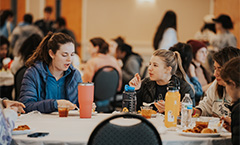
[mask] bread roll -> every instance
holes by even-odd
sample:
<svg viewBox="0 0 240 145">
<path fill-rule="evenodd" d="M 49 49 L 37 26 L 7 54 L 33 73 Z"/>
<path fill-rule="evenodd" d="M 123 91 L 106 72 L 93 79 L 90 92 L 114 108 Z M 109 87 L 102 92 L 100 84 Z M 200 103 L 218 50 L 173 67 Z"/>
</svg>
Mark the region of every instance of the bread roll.
<svg viewBox="0 0 240 145">
<path fill-rule="evenodd" d="M 213 133 L 215 132 L 211 129 L 209 128 L 205 128 L 200 132 L 203 133 Z"/>
</svg>

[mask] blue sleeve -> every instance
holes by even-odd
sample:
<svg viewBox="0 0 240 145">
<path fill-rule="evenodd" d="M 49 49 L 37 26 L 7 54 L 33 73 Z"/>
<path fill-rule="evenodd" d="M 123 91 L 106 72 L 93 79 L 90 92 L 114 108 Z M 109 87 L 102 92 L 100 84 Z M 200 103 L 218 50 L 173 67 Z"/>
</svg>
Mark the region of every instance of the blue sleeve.
<svg viewBox="0 0 240 145">
<path fill-rule="evenodd" d="M 54 103 L 56 99 L 49 99 L 45 100 L 45 96 L 41 96 L 41 93 L 46 90 L 41 90 L 41 84 L 42 83 L 44 83 L 39 75 L 39 74 L 37 71 L 30 68 L 31 69 L 28 69 L 24 75 L 20 92 L 20 96 L 19 101 L 25 104 L 26 108 L 25 109 L 26 112 L 28 112 L 36 110 L 40 111 L 42 113 L 49 113 L 53 112 L 57 110 L 54 105 Z M 42 85 L 46 85 L 44 84 L 42 84 Z"/>
<path fill-rule="evenodd" d="M 195 90 L 195 98 L 198 100 L 200 100 L 200 98 L 203 94 L 202 86 L 201 86 L 200 82 L 199 82 L 197 77 L 192 77 L 191 76 L 190 81 L 193 86 Z"/>
</svg>

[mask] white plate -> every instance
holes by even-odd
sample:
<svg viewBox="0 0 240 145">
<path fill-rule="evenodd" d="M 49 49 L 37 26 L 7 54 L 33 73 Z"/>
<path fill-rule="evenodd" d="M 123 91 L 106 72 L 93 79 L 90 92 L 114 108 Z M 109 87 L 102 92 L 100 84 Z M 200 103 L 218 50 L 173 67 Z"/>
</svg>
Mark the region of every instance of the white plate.
<svg viewBox="0 0 240 145">
<path fill-rule="evenodd" d="M 178 130 L 177 132 L 181 135 L 187 136 L 198 137 L 216 137 L 220 136 L 220 133 L 195 133 L 187 132 L 183 132 L 183 130 Z"/>
<path fill-rule="evenodd" d="M 30 130 L 18 130 L 16 131 L 12 131 L 12 135 L 17 135 L 28 134 L 32 131 Z"/>
</svg>

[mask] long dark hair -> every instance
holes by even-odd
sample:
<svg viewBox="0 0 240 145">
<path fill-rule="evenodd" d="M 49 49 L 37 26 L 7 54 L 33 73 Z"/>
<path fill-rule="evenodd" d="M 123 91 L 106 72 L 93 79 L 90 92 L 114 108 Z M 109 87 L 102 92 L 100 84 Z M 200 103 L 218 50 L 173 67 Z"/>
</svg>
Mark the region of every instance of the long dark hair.
<svg viewBox="0 0 240 145">
<path fill-rule="evenodd" d="M 189 44 L 181 43 L 180 42 L 171 47 L 170 48 L 169 50 L 174 51 L 180 52 L 179 53 L 181 57 L 182 63 L 183 69 L 184 67 L 185 72 L 188 72 L 189 67 L 191 63 L 193 57 L 192 48 Z"/>
<path fill-rule="evenodd" d="M 175 28 L 173 29 L 177 30 L 176 25 L 177 25 L 176 18 L 177 20 L 175 12 L 171 11 L 167 11 L 164 16 L 159 26 L 158 27 L 158 28 L 154 37 L 153 45 L 155 50 L 157 50 L 159 45 L 159 43 L 162 39 L 164 31 L 168 28 Z"/>
<path fill-rule="evenodd" d="M 92 43 L 94 47 L 99 46 L 99 48 L 98 53 L 107 54 L 109 51 L 109 46 L 105 41 L 105 40 L 99 37 L 94 38 L 90 39 L 91 44 Z"/>
<path fill-rule="evenodd" d="M 61 43 L 62 44 L 71 43 L 75 44 L 74 40 L 68 35 L 64 34 L 59 32 L 60 33 L 55 33 L 49 32 L 43 39 L 32 56 L 27 60 L 26 65 L 28 67 L 34 65 L 35 62 L 38 61 L 42 61 L 48 65 L 52 62 L 52 58 L 50 57 L 49 52 L 50 48 L 52 50 L 55 55 L 58 49 L 59 51 Z"/>
<path fill-rule="evenodd" d="M 40 35 L 36 34 L 33 34 L 30 36 L 24 41 L 19 50 L 19 54 L 20 54 L 21 58 L 25 63 L 29 57 L 30 58 L 32 54 L 33 54 L 40 42 L 41 42 L 42 38 Z"/>
<path fill-rule="evenodd" d="M 0 27 L 4 27 L 2 26 L 6 23 L 5 22 L 9 16 L 12 17 L 13 17 L 13 12 L 10 10 L 4 10 L 0 17 Z"/>
<path fill-rule="evenodd" d="M 218 52 L 216 52 L 213 56 L 213 60 L 217 62 L 221 67 L 227 62 L 231 59 L 235 57 L 236 57 L 240 56 L 240 49 L 232 47 L 226 47 L 224 48 Z M 217 90 L 216 90 L 219 97 L 222 98 L 225 90 L 225 87 L 217 84 Z"/>
<path fill-rule="evenodd" d="M 124 66 L 125 65 L 127 60 L 129 57 L 129 56 L 134 55 L 141 57 L 140 58 L 140 63 L 141 61 L 140 66 L 142 66 L 142 62 L 143 60 L 140 55 L 132 51 L 132 46 L 129 45 L 125 43 L 119 43 L 118 48 L 117 46 L 117 50 L 121 51 L 122 52 L 126 52 L 126 54 L 124 58 L 122 59 L 123 63 L 123 68 Z"/>
</svg>

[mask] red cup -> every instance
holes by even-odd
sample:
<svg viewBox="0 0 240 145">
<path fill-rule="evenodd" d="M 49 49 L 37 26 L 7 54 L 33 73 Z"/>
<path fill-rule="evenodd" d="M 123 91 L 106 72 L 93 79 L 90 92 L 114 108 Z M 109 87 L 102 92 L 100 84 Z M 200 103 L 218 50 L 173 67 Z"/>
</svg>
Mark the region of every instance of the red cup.
<svg viewBox="0 0 240 145">
<path fill-rule="evenodd" d="M 79 83 L 78 86 L 78 98 L 80 109 L 80 118 L 91 118 L 92 112 L 92 106 L 94 95 L 94 83 Z"/>
</svg>

